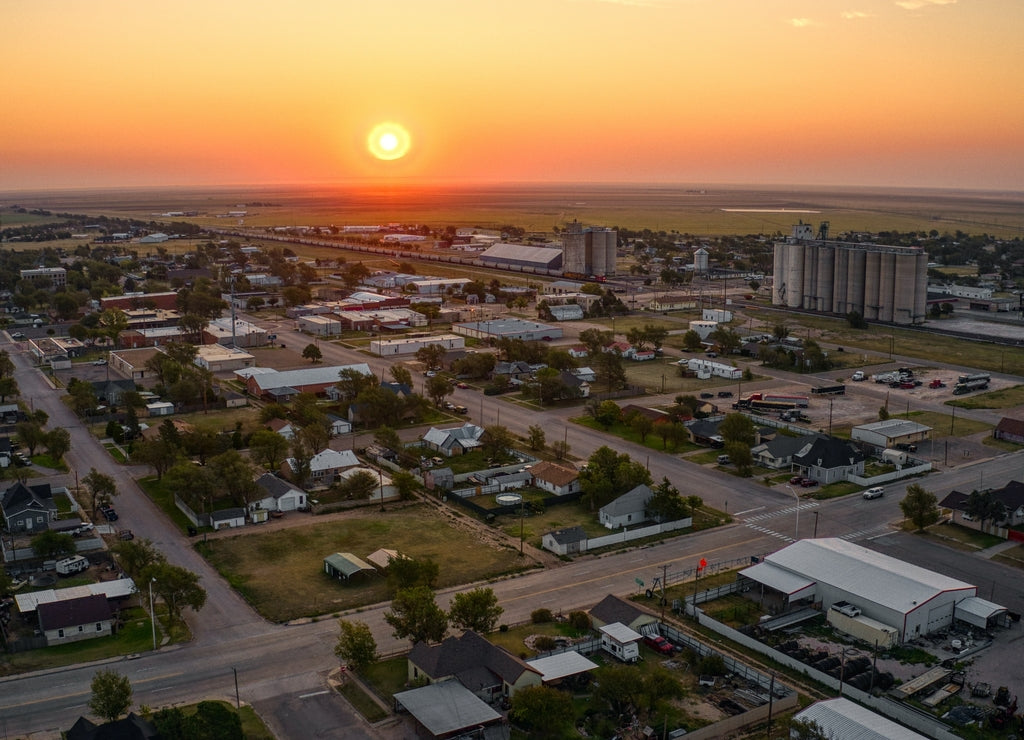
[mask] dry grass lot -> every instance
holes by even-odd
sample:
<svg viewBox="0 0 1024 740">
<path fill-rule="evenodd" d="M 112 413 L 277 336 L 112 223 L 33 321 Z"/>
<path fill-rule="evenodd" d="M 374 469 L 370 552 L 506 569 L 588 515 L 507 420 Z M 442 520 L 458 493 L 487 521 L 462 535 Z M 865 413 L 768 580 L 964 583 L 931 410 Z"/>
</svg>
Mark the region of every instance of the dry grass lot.
<svg viewBox="0 0 1024 740">
<path fill-rule="evenodd" d="M 522 566 L 517 552 L 509 548 L 482 542 L 471 527 L 453 526 L 428 506 L 416 506 L 382 513 L 374 509 L 361 511 L 341 519 L 264 533 L 251 533 L 209 542 L 205 553 L 212 564 L 267 618 L 276 621 L 345 610 L 386 600 L 389 596 L 385 579 L 375 574 L 350 585 L 329 578 L 323 571 L 323 558 L 335 552 L 350 552 L 363 559 L 379 548 L 396 549 L 414 558 L 432 558 L 440 564 L 440 587 L 461 584 L 517 570 Z"/>
</svg>

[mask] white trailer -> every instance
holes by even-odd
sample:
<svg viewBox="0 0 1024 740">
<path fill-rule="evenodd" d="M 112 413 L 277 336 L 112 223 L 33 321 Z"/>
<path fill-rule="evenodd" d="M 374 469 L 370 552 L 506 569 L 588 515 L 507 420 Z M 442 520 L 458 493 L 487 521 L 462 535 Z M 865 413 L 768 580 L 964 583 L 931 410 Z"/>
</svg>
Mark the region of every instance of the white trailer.
<svg viewBox="0 0 1024 740">
<path fill-rule="evenodd" d="M 55 566 L 57 574 L 64 575 L 70 575 L 87 570 L 90 564 L 87 558 L 81 555 L 77 555 L 64 558 L 56 562 Z"/>
</svg>

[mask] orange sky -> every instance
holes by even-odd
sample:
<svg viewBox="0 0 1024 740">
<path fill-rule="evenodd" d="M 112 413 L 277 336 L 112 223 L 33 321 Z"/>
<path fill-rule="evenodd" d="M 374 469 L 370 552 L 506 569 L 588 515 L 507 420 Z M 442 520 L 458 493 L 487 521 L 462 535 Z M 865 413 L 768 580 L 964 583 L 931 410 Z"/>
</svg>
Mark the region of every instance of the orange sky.
<svg viewBox="0 0 1024 740">
<path fill-rule="evenodd" d="M 0 116 L 0 188 L 337 182 L 369 178 L 465 181 L 615 181 L 624 182 L 848 184 L 1024 189 L 1024 69 L 1019 52 L 1024 16 L 1021 0 L 415 0 L 178 1 L 172 4 L 119 0 L 0 0 L 3 112 Z M 396 161 L 378 161 L 367 152 L 366 135 L 381 121 L 398 121 L 411 133 L 410 154 Z"/>
</svg>

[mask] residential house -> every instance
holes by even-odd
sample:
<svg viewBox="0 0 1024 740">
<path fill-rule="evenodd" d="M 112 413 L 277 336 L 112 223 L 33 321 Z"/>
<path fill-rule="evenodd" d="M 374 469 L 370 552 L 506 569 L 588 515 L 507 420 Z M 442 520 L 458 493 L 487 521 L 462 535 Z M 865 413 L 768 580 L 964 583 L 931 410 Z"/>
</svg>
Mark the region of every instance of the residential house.
<svg viewBox="0 0 1024 740">
<path fill-rule="evenodd" d="M 647 486 L 642 484 L 622 495 L 599 509 L 599 522 L 609 529 L 634 526 L 646 520 L 646 505 L 653 495 L 653 491 Z"/>
<path fill-rule="evenodd" d="M 0 437 L 0 468 L 6 468 L 11 464 L 12 454 L 11 441 L 9 437 Z"/>
<path fill-rule="evenodd" d="M 711 421 L 704 419 L 695 419 L 685 424 L 691 442 L 704 446 L 716 448 L 720 448 L 724 446 L 724 440 L 718 432 L 718 428 L 721 420 L 715 421 Z"/>
<path fill-rule="evenodd" d="M 1024 523 L 1024 483 L 1017 481 L 1011 481 L 1001 488 L 991 490 L 991 497 L 1004 507 L 1005 516 L 994 522 L 990 519 L 987 523 L 991 524 L 995 523 L 1010 527 L 1017 527 Z M 983 524 L 969 513 L 969 494 L 954 490 L 938 503 L 939 507 L 950 511 L 952 522 L 977 529 Z"/>
<path fill-rule="evenodd" d="M 269 472 L 260 476 L 255 482 L 259 490 L 260 498 L 250 503 L 249 510 L 286 511 L 292 511 L 305 509 L 307 505 L 307 498 L 306 493 L 289 482 Z"/>
<path fill-rule="evenodd" d="M 568 371 L 582 380 L 593 384 L 596 380 L 596 371 L 589 367 L 580 367 L 571 369 Z"/>
<path fill-rule="evenodd" d="M 579 472 L 574 468 L 548 461 L 541 461 L 528 468 L 533 480 L 533 485 L 543 490 L 558 496 L 577 493 L 581 490 L 579 479 Z"/>
<path fill-rule="evenodd" d="M 595 628 L 615 623 L 621 623 L 638 632 L 646 632 L 645 627 L 658 621 L 654 615 L 640 608 L 636 604 L 614 595 L 609 594 L 588 611 Z"/>
<path fill-rule="evenodd" d="M 441 429 L 433 427 L 425 433 L 422 439 L 427 448 L 440 453 L 448 457 L 455 455 L 460 455 L 473 450 L 481 446 L 481 439 L 484 429 L 471 423 L 466 423 L 462 426 L 450 429 Z"/>
<path fill-rule="evenodd" d="M 113 617 L 106 595 L 96 594 L 77 598 L 39 603 L 36 610 L 40 629 L 49 646 L 99 637 L 113 635 Z"/>
<path fill-rule="evenodd" d="M 634 350 L 631 356 L 631 359 L 636 362 L 649 361 L 655 360 L 658 354 L 653 350 Z"/>
<path fill-rule="evenodd" d="M 1000 439 L 1018 444 L 1024 444 L 1024 420 L 1007 417 L 1003 417 L 994 429 L 993 435 L 995 439 Z"/>
<path fill-rule="evenodd" d="M 542 547 L 559 555 L 568 555 L 575 554 L 585 551 L 585 547 L 588 537 L 584 529 L 580 526 L 574 526 L 545 533 L 542 537 Z"/>
<path fill-rule="evenodd" d="M 615 341 L 603 347 L 603 352 L 607 353 L 616 354 L 623 358 L 631 359 L 635 351 L 632 345 L 627 342 Z"/>
<path fill-rule="evenodd" d="M 662 410 L 645 407 L 634 404 L 627 404 L 621 408 L 621 416 L 623 420 L 629 419 L 633 414 L 639 414 L 649 419 L 656 424 L 661 423 L 670 422 L 671 418 L 669 414 Z"/>
<path fill-rule="evenodd" d="M 778 470 L 791 468 L 793 456 L 802 450 L 807 444 L 811 437 L 805 436 L 794 437 L 783 435 L 779 435 L 750 449 L 756 465 Z"/>
<path fill-rule="evenodd" d="M 439 644 L 432 645 L 422 642 L 416 643 L 408 655 L 408 680 L 412 685 L 426 680 L 430 684 L 451 680 L 456 680 L 487 703 L 502 697 L 511 697 L 520 689 L 541 684 L 541 674 L 523 661 L 502 648 L 496 646 L 470 629 L 458 637 L 449 637 Z"/>
<path fill-rule="evenodd" d="M 853 441 L 860 441 L 880 449 L 892 448 L 902 444 L 911 444 L 920 442 L 929 438 L 933 428 L 916 422 L 905 419 L 891 418 L 885 420 L 854 426 L 850 436 Z"/>
<path fill-rule="evenodd" d="M 280 435 L 288 440 L 292 440 L 300 429 L 285 419 L 275 418 L 269 420 L 265 425 L 266 428 Z"/>
<path fill-rule="evenodd" d="M 310 461 L 309 485 L 326 487 L 332 484 L 341 471 L 359 465 L 359 461 L 354 452 L 350 450 L 344 450 L 338 451 L 327 448 L 314 455 Z M 288 458 L 285 462 L 285 472 L 293 476 L 298 475 L 298 464 L 295 458 Z"/>
<path fill-rule="evenodd" d="M 162 354 L 162 349 L 152 347 L 148 348 L 119 350 L 109 353 L 109 368 L 134 381 L 148 379 L 157 375 L 147 368 L 146 364 L 149 360 Z"/>
<path fill-rule="evenodd" d="M 492 373 L 492 378 L 503 377 L 510 381 L 522 381 L 530 378 L 533 371 L 528 363 L 521 361 L 506 362 L 502 361 L 496 363 Z"/>
<path fill-rule="evenodd" d="M 573 345 L 568 349 L 569 355 L 576 359 L 586 358 L 589 354 L 588 348 L 584 345 Z"/>
<path fill-rule="evenodd" d="M 442 489 L 450 490 L 454 488 L 454 473 L 450 467 L 443 467 L 439 468 L 430 468 L 423 471 L 424 486 L 429 490 Z"/>
<path fill-rule="evenodd" d="M 337 415 L 328 413 L 327 416 L 330 432 L 330 436 L 334 437 L 349 433 L 352 431 L 352 424 L 348 421 Z"/>
<path fill-rule="evenodd" d="M 567 396 L 574 398 L 588 398 L 591 391 L 591 383 L 573 372 L 569 370 L 561 370 L 559 373 L 559 379 L 563 386 L 568 389 L 568 393 L 564 393 L 563 397 Z"/>
<path fill-rule="evenodd" d="M 71 728 L 63 735 L 68 740 L 159 740 L 160 736 L 155 726 L 149 721 L 133 713 L 129 713 L 127 717 L 98 725 L 84 717 L 80 717 Z"/>
<path fill-rule="evenodd" d="M 126 393 L 135 392 L 138 390 L 134 380 L 124 379 L 111 379 L 113 380 L 95 381 L 91 383 L 95 395 L 99 403 L 111 406 L 117 406 L 122 405 L 123 398 Z"/>
<path fill-rule="evenodd" d="M 30 532 L 46 530 L 57 517 L 57 507 L 53 499 L 54 491 L 49 484 L 28 485 L 20 481 L 7 488 L 0 500 L 0 506 L 3 512 L 5 528 L 10 532 Z M 66 493 L 66 489 L 60 489 Z"/>
<path fill-rule="evenodd" d="M 849 441 L 827 436 L 816 436 L 811 440 L 806 442 L 804 447 L 793 456 L 793 469 L 808 478 L 815 480 L 824 485 L 835 482 L 847 480 L 850 475 L 863 476 L 865 463 L 865 455 Z"/>
</svg>

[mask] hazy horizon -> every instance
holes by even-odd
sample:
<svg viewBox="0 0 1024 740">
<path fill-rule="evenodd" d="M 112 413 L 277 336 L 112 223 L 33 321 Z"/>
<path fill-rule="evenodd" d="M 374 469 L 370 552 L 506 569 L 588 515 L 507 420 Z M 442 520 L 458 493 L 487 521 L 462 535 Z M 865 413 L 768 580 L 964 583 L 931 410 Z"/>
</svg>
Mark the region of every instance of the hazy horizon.
<svg viewBox="0 0 1024 740">
<path fill-rule="evenodd" d="M 255 5 L 237 0 L 181 0 L 174 9 L 123 0 L 70 4 L 41 0 L 5 6 L 5 42 L 0 48 L 8 104 L 0 121 L 0 190 L 330 184 L 382 179 L 401 184 L 586 183 L 680 184 L 817 187 L 879 187 L 1011 191 L 1024 189 L 1024 99 L 1011 91 L 1024 88 L 1024 69 L 1015 55 L 1024 15 L 1015 0 L 782 0 L 525 0 L 510 4 L 452 0 L 304 0 L 290 4 Z"/>
</svg>

